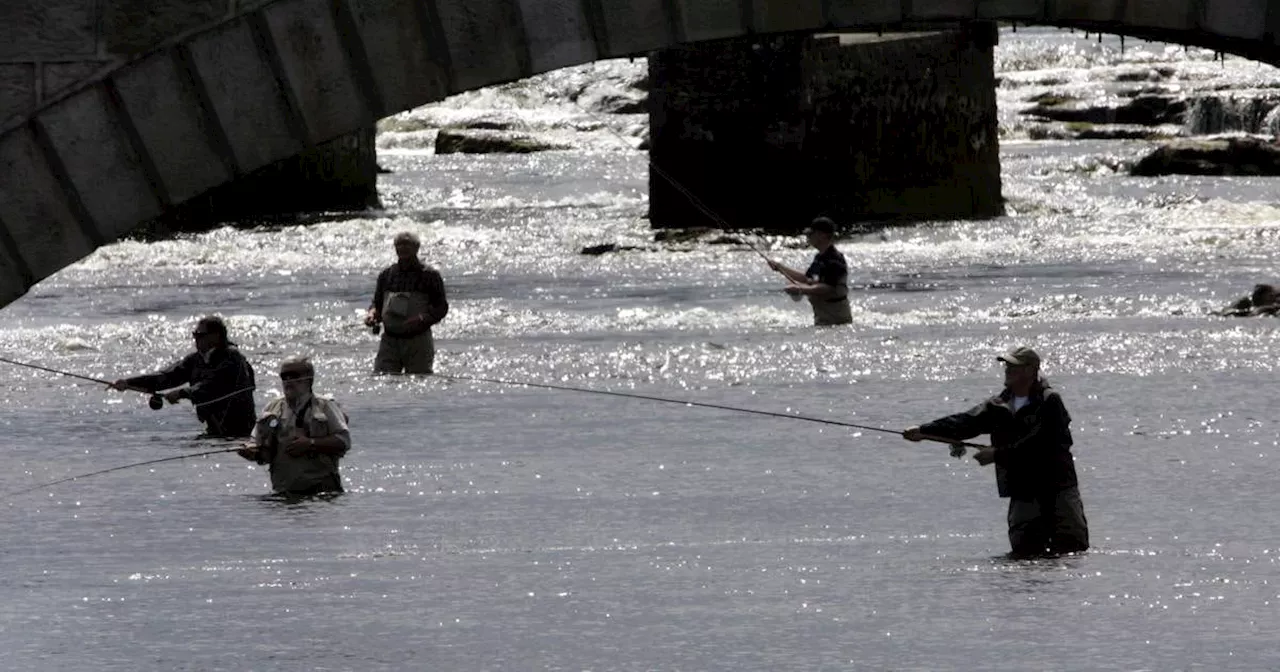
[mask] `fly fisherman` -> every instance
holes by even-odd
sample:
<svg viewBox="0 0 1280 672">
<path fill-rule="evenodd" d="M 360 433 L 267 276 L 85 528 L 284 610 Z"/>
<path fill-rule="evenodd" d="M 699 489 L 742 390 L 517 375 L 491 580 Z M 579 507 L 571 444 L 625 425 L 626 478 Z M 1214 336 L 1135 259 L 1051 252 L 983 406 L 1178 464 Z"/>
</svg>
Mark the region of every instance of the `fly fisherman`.
<svg viewBox="0 0 1280 672">
<path fill-rule="evenodd" d="M 1030 347 L 1019 347 L 997 358 L 1005 364 L 1004 391 L 967 411 L 906 429 L 902 434 L 907 440 L 918 441 L 927 435 L 959 440 L 990 433 L 992 447 L 978 450 L 973 457 L 983 466 L 994 463 L 999 496 L 1010 499 L 1007 523 L 1012 558 L 1025 558 L 1085 551 L 1089 545 L 1087 522 L 1081 501 L 1071 447 L 1073 443 L 1069 427 L 1071 419 L 1060 396 L 1040 374 L 1041 358 Z"/>
<path fill-rule="evenodd" d="M 432 374 L 435 350 L 431 329 L 447 315 L 449 307 L 442 278 L 438 271 L 418 260 L 419 240 L 413 233 L 403 232 L 394 236 L 394 247 L 398 261 L 379 273 L 372 303 L 366 315 L 365 324 L 376 329 L 381 325 L 382 335 L 374 366 L 376 373 Z"/>
<path fill-rule="evenodd" d="M 345 413 L 334 400 L 317 396 L 313 393 L 314 367 L 307 358 L 292 358 L 282 362 L 279 372 L 284 395 L 269 403 L 254 428 L 251 442 L 238 452 L 245 459 L 268 465 L 273 493 L 290 497 L 306 497 L 324 493 L 343 493 L 338 462 L 350 450 L 350 436 Z"/>
<path fill-rule="evenodd" d="M 250 436 L 255 420 L 254 396 L 255 382 L 253 368 L 228 337 L 227 327 L 220 317 L 210 316 L 199 319 L 192 334 L 197 350 L 160 372 L 117 380 L 111 386 L 117 390 L 135 389 L 155 393 L 164 390 L 163 398 L 171 404 L 188 398 L 195 407 L 198 419 L 206 424 L 207 435 L 234 438 Z"/>
<path fill-rule="evenodd" d="M 773 260 L 766 260 L 770 269 L 783 275 L 790 282 L 783 290 L 797 299 L 807 297 L 812 305 L 815 326 L 844 325 L 852 322 L 851 310 L 848 298 L 848 266 L 844 256 L 836 248 L 834 244 L 836 229 L 833 221 L 825 217 L 818 217 L 812 221 L 805 231 L 808 243 L 818 251 L 807 270 L 803 273 Z"/>
</svg>

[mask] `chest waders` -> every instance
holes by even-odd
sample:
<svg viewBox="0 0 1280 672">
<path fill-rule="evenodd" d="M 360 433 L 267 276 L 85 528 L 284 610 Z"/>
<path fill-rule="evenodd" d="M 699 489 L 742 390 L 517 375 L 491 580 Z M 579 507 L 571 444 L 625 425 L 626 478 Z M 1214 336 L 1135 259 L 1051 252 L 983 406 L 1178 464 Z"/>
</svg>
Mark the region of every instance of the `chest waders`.
<svg viewBox="0 0 1280 672">
<path fill-rule="evenodd" d="M 375 371 L 383 373 L 397 373 L 426 374 L 432 373 L 435 352 L 434 341 L 430 328 L 420 325 L 410 327 L 405 324 L 410 317 L 426 314 L 430 307 L 428 296 L 421 292 L 389 292 L 384 300 L 382 308 L 382 321 L 384 329 L 375 362 Z"/>
<path fill-rule="evenodd" d="M 845 285 L 835 286 L 835 295 L 825 297 L 810 295 L 808 297 L 814 313 L 815 326 L 826 326 L 848 324 L 852 322 L 851 308 L 848 299 L 848 291 Z"/>
</svg>

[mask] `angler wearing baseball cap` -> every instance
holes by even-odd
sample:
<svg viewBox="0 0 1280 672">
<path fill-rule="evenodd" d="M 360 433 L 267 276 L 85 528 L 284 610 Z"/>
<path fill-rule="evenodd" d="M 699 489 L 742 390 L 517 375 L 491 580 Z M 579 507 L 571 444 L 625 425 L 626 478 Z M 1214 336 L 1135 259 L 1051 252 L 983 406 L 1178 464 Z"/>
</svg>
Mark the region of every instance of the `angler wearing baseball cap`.
<svg viewBox="0 0 1280 672">
<path fill-rule="evenodd" d="M 924 435 L 963 440 L 990 433 L 992 447 L 980 450 L 973 456 L 983 467 L 994 462 L 999 496 L 1009 498 L 1008 522 L 1011 557 L 1023 558 L 1085 551 L 1089 545 L 1087 522 L 1083 509 L 1071 447 L 1073 442 L 1069 427 L 1071 419 L 1058 392 L 1040 375 L 1041 357 L 1034 349 L 1023 346 L 996 357 L 1005 365 L 1003 391 L 968 411 L 906 429 L 903 437 L 918 442 Z"/>
<path fill-rule="evenodd" d="M 783 275 L 789 281 L 784 291 L 796 299 L 807 296 L 812 307 L 816 326 L 842 325 L 852 323 L 851 310 L 848 297 L 848 266 L 845 257 L 835 248 L 836 226 L 830 218 L 819 217 L 814 219 L 805 231 L 808 243 L 818 251 L 807 270 L 803 273 L 771 259 L 766 259 L 770 269 Z"/>
</svg>

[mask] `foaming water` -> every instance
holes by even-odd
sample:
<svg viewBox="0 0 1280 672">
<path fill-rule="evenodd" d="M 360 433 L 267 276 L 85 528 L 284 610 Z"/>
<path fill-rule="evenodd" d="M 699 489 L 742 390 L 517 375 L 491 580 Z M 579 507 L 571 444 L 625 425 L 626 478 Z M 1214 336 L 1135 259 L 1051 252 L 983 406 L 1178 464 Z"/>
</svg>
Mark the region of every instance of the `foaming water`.
<svg viewBox="0 0 1280 672">
<path fill-rule="evenodd" d="M 266 474 L 232 454 L 163 463 L 2 498 L 0 566 L 7 667 L 32 670 L 319 669 L 1264 669 L 1274 668 L 1280 504 L 1271 475 L 1280 444 L 1273 411 L 1279 321 L 1215 319 L 1206 313 L 1275 274 L 1278 213 L 1268 181 L 1248 178 L 1130 179 L 1109 167 L 1142 153 L 1143 142 L 1006 142 L 1003 184 L 1014 214 L 983 222 L 942 222 L 857 236 L 840 242 L 853 267 L 853 325 L 819 331 L 745 244 L 655 243 L 645 221 L 646 157 L 616 149 L 473 157 L 384 152 L 383 211 L 304 227 L 219 231 L 156 243 L 118 242 L 48 280 L 4 312 L 0 355 L 107 379 L 163 366 L 186 350 L 195 317 L 219 311 L 259 373 L 259 408 L 275 393 L 272 372 L 282 358 L 302 351 L 317 361 L 320 390 L 334 394 L 352 416 L 354 449 L 343 465 L 347 495 L 295 504 L 264 498 Z M 905 443 L 891 434 L 655 402 L 449 379 L 369 376 L 376 340 L 359 324 L 377 270 L 390 261 L 390 236 L 414 230 L 448 282 L 452 312 L 437 331 L 440 372 L 612 390 L 827 418 L 893 430 L 977 403 L 1000 382 L 993 354 L 1017 342 L 1036 345 L 1071 409 L 1082 488 L 1096 549 L 1081 558 L 1006 562 L 1002 507 L 990 473 L 935 446 Z M 104 468 L 226 446 L 201 438 L 188 406 L 151 412 L 143 396 L 6 365 L 0 415 L 11 466 L 0 475 L 0 494 Z M 810 256 L 791 239 L 755 242 L 792 265 Z M 1054 51 L 1060 36 L 1009 39 L 1001 50 Z M 593 257 L 579 251 L 603 242 L 636 248 Z M 1062 55 L 1053 68 L 1085 68 Z"/>
</svg>

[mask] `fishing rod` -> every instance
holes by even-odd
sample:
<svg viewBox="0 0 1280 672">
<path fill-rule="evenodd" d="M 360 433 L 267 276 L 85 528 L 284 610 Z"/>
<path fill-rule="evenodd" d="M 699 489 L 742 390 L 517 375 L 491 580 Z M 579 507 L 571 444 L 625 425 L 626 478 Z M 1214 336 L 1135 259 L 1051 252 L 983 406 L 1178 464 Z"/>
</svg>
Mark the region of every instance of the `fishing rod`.
<svg viewBox="0 0 1280 672">
<path fill-rule="evenodd" d="M 41 489 L 76 480 L 127 469 L 165 462 L 238 451 L 241 447 L 236 447 L 181 455 L 155 459 L 119 466 L 64 478 L 36 485 L 22 490 L 16 491 L 0 496 L 0 499 L 7 499 L 25 494 Z"/>
<path fill-rule="evenodd" d="M 115 389 L 115 383 L 107 380 L 83 375 L 2 357 L 0 357 L 0 362 L 47 372 L 73 378 L 102 384 Z M 123 390 L 139 392 L 150 395 L 148 403 L 152 410 L 160 410 L 164 404 L 164 398 L 161 394 L 145 389 L 127 385 Z M 214 399 L 199 403 L 192 403 L 193 407 L 198 407 L 218 402 L 248 391 L 256 390 L 256 386 L 249 386 Z"/>
<path fill-rule="evenodd" d="M 810 416 L 796 415 L 772 411 L 744 408 L 711 403 L 675 399 L 650 395 L 541 383 L 514 381 L 476 376 L 463 376 L 435 373 L 432 376 L 449 380 L 479 382 L 594 394 L 706 408 L 811 422 L 837 426 L 886 433 L 901 436 L 902 431 Z M 986 449 L 990 446 L 949 439 L 944 437 L 922 434 L 920 439 L 943 443 L 952 446 L 952 454 L 958 457 L 963 455 L 962 448 Z"/>
<path fill-rule="evenodd" d="M 109 386 L 113 386 L 114 382 L 98 378 L 78 374 L 42 366 L 0 357 L 0 362 L 43 371 L 91 382 L 100 383 Z M 137 389 L 143 391 L 138 388 L 128 388 L 131 389 Z"/>
<path fill-rule="evenodd" d="M 648 167 L 666 181 L 681 194 L 699 211 L 717 224 L 716 228 L 722 231 L 728 231 L 733 230 L 729 223 L 721 217 L 716 211 L 706 204 L 676 179 L 663 170 L 652 158 L 647 158 Z M 573 100 L 574 105 L 603 127 L 629 149 L 633 149 L 632 145 L 615 129 L 595 113 Z M 767 262 L 772 260 L 747 238 L 743 237 L 742 242 L 755 253 Z M 749 231 L 746 235 L 753 235 Z"/>
<path fill-rule="evenodd" d="M 114 382 L 99 378 L 69 372 L 11 359 L 0 357 L 1 362 L 51 373 L 90 382 L 98 383 L 114 388 Z M 148 402 L 152 410 L 158 410 L 163 407 L 163 398 L 159 394 L 140 388 L 128 386 L 125 390 L 138 392 L 151 395 Z"/>
</svg>

